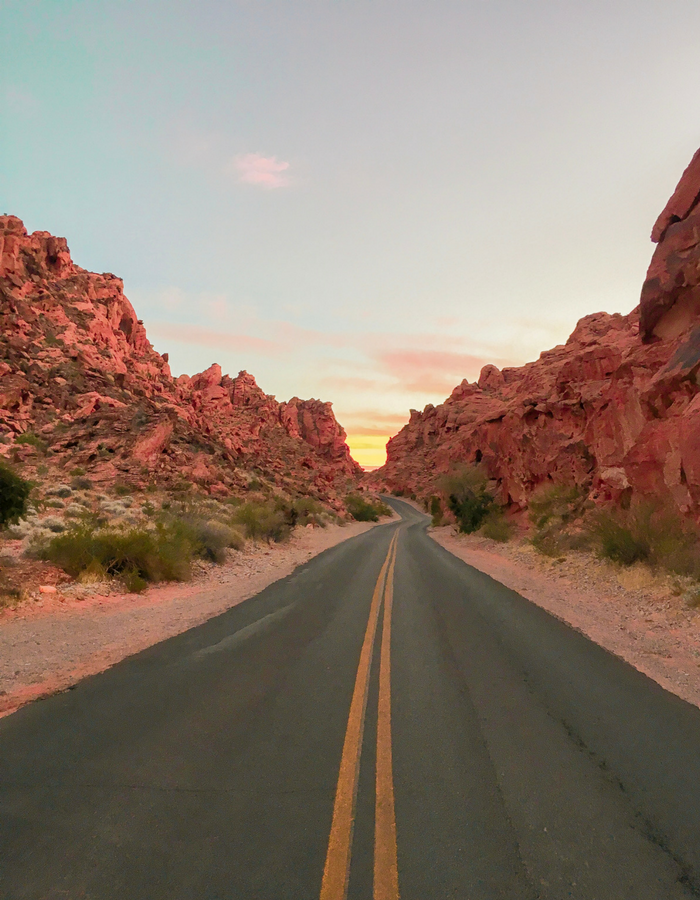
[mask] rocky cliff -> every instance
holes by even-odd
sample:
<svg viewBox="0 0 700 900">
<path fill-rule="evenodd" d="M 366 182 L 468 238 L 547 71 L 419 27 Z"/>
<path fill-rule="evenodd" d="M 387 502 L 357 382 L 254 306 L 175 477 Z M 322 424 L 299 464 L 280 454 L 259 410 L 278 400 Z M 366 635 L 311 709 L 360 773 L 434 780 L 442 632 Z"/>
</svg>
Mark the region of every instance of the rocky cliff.
<svg viewBox="0 0 700 900">
<path fill-rule="evenodd" d="M 628 315 L 598 313 L 582 318 L 566 343 L 542 353 L 538 360 L 519 368 L 484 367 L 477 383 L 462 382 L 442 405 L 411 412 L 409 423 L 389 442 L 387 464 L 374 475 L 374 482 L 424 497 L 432 493 L 439 477 L 457 463 L 483 463 L 502 503 L 524 509 L 532 492 L 545 482 L 579 483 L 597 503 L 640 497 L 671 497 L 679 509 L 700 518 L 700 246 L 700 154 L 698 150 L 653 229 L 652 238 L 657 244 L 643 287 L 639 306 Z"/>
<path fill-rule="evenodd" d="M 123 292 L 123 282 L 113 275 L 90 273 L 72 263 L 66 240 L 41 231 L 28 235 L 20 219 L 0 215 L 0 454 L 28 463 L 40 463 L 46 467 L 82 467 L 100 484 L 120 479 L 135 486 L 155 482 L 168 487 L 194 481 L 213 494 L 225 496 L 262 479 L 286 492 L 312 494 L 333 503 L 361 473 L 345 442 L 345 433 L 334 417 L 331 404 L 295 398 L 283 404 L 263 392 L 246 371 L 231 379 L 216 364 L 197 376 L 172 379 L 167 354 L 160 355 L 151 346 L 144 327 Z"/>
</svg>

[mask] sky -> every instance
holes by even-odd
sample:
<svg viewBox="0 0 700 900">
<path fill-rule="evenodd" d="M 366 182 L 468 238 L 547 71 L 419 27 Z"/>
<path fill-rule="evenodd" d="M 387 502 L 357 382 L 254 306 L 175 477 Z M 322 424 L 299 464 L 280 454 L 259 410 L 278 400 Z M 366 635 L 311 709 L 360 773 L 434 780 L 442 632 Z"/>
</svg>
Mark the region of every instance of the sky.
<svg viewBox="0 0 700 900">
<path fill-rule="evenodd" d="M 109 0 L 0 0 L 0 211 L 18 215 L 28 228 L 66 236 L 75 261 L 88 270 L 118 273 L 157 350 L 169 353 L 173 374 L 195 373 L 218 361 L 232 375 L 247 369 L 268 394 L 331 400 L 356 458 L 365 466 L 382 463 L 386 439 L 406 423 L 410 409 L 442 401 L 463 378 L 476 379 L 483 364 L 518 365 L 566 339 L 580 317 L 596 311 L 629 312 L 636 304 L 651 254 L 650 229 L 700 142 L 700 6 L 697 0 L 347 0 Z"/>
</svg>

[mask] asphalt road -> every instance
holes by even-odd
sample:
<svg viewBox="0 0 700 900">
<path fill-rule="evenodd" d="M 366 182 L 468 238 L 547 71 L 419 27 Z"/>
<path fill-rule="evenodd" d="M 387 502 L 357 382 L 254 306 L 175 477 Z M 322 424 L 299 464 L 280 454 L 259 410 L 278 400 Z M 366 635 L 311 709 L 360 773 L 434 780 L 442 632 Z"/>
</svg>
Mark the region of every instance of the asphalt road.
<svg viewBox="0 0 700 900">
<path fill-rule="evenodd" d="M 151 648 L 61 694 L 33 704 L 0 721 L 0 898 L 4 900 L 336 900 L 448 900 L 565 900 L 668 900 L 700 896 L 700 713 L 526 600 L 448 554 L 425 534 L 427 519 L 401 501 L 391 501 L 403 517 L 327 551 L 257 596 L 193 630 Z"/>
</svg>

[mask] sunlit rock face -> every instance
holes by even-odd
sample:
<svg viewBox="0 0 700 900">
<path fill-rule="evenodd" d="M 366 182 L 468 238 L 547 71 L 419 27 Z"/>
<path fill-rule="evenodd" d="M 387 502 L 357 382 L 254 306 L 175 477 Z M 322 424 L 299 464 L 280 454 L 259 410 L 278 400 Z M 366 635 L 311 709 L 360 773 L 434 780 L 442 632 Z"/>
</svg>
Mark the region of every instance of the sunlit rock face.
<svg viewBox="0 0 700 900">
<path fill-rule="evenodd" d="M 542 353 L 539 359 L 522 367 L 500 370 L 487 365 L 476 384 L 462 382 L 442 405 L 411 413 L 410 422 L 389 442 L 387 464 L 372 477 L 388 487 L 425 497 L 434 491 L 437 479 L 457 462 L 483 463 L 502 502 L 524 509 L 532 492 L 544 483 L 577 483 L 599 504 L 637 497 L 670 497 L 681 510 L 700 518 L 700 217 L 700 150 L 695 156 L 654 228 L 653 237 L 658 243 L 642 291 L 640 306 L 628 315 L 598 313 L 582 318 L 566 343 Z"/>
<path fill-rule="evenodd" d="M 92 274 L 72 263 L 66 240 L 39 231 L 29 236 L 19 218 L 0 215 L 0 454 L 25 458 L 38 451 L 32 445 L 14 443 L 23 431 L 37 434 L 50 451 L 52 464 L 83 467 L 100 483 L 120 478 L 136 485 L 155 481 L 166 486 L 187 479 L 220 496 L 247 488 L 252 476 L 261 476 L 284 491 L 310 493 L 336 505 L 360 470 L 349 454 L 344 431 L 335 418 L 330 404 L 314 400 L 280 403 L 261 389 L 246 371 L 231 379 L 215 364 L 201 374 L 172 379 L 167 356 L 153 350 L 144 327 L 123 292 L 123 282 L 112 274 Z"/>
</svg>

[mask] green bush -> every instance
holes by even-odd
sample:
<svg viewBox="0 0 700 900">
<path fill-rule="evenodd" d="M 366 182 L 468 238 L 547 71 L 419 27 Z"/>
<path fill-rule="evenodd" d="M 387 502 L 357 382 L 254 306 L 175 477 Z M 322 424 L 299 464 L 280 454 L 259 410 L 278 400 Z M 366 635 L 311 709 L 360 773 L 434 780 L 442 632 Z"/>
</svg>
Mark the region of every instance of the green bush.
<svg viewBox="0 0 700 900">
<path fill-rule="evenodd" d="M 627 566 L 639 561 L 647 561 L 651 554 L 651 548 L 648 542 L 642 535 L 635 533 L 630 526 L 620 521 L 613 515 L 600 515 L 593 530 L 600 543 L 600 556 Z"/>
<path fill-rule="evenodd" d="M 455 516 L 460 531 L 469 534 L 477 530 L 493 507 L 493 498 L 487 490 L 487 479 L 483 470 L 477 466 L 462 466 L 455 469 L 448 475 L 441 479 L 440 486 L 447 498 L 448 507 Z"/>
<path fill-rule="evenodd" d="M 646 503 L 627 510 L 600 511 L 593 517 L 590 531 L 602 557 L 626 566 L 641 561 L 677 574 L 700 578 L 700 533 L 694 523 L 683 518 L 675 509 L 668 506 Z"/>
<path fill-rule="evenodd" d="M 500 509 L 492 509 L 486 516 L 481 527 L 480 532 L 482 535 L 492 540 L 503 543 L 507 542 L 511 539 L 513 532 L 513 526 L 505 517 L 503 513 Z"/>
<path fill-rule="evenodd" d="M 296 524 L 303 526 L 310 524 L 326 527 L 326 514 L 321 504 L 316 500 L 310 497 L 303 497 L 295 499 L 290 503 L 296 517 Z"/>
<path fill-rule="evenodd" d="M 100 567 L 108 577 L 118 577 L 133 585 L 140 583 L 137 579 L 147 582 L 187 580 L 190 576 L 193 551 L 192 543 L 183 529 L 160 527 L 155 531 L 138 528 L 123 530 L 104 528 L 97 529 L 87 524 L 83 524 L 53 538 L 36 552 L 38 556 L 57 565 L 74 577 L 78 577 L 84 572 Z"/>
<path fill-rule="evenodd" d="M 72 490 L 89 490 L 93 488 L 93 483 L 90 478 L 88 478 L 83 475 L 77 475 L 72 478 L 71 485 Z"/>
<path fill-rule="evenodd" d="M 573 522 L 583 515 L 585 496 L 577 485 L 545 484 L 533 493 L 528 503 L 530 520 L 535 528 L 531 541 L 532 545 L 542 554 L 553 557 L 558 557 L 581 542 L 579 538 L 571 535 L 569 530 Z"/>
<path fill-rule="evenodd" d="M 15 444 L 32 446 L 42 452 L 46 450 L 46 443 L 36 434 L 29 432 L 25 432 L 25 433 L 18 435 L 15 440 Z"/>
<path fill-rule="evenodd" d="M 31 491 L 31 484 L 23 479 L 4 463 L 0 463 L 0 528 L 17 521 L 22 517 L 26 515 L 29 496 Z"/>
<path fill-rule="evenodd" d="M 218 521 L 188 518 L 178 523 L 192 544 L 194 555 L 221 564 L 226 561 L 226 550 L 230 548 L 242 550 L 246 541 L 240 531 Z"/>
<path fill-rule="evenodd" d="M 234 511 L 231 522 L 244 526 L 246 537 L 253 539 L 280 542 L 287 539 L 296 520 L 283 509 L 275 508 L 274 503 L 251 501 L 240 506 Z"/>
<path fill-rule="evenodd" d="M 371 501 L 358 494 L 348 494 L 345 500 L 345 505 L 351 517 L 358 521 L 366 521 L 377 522 L 380 516 L 392 516 L 392 510 L 383 501 L 379 500 Z"/>
<path fill-rule="evenodd" d="M 430 497 L 429 506 L 429 511 L 432 518 L 432 524 L 434 527 L 438 527 L 442 524 L 443 514 L 442 502 L 439 496 L 434 495 Z"/>
</svg>

